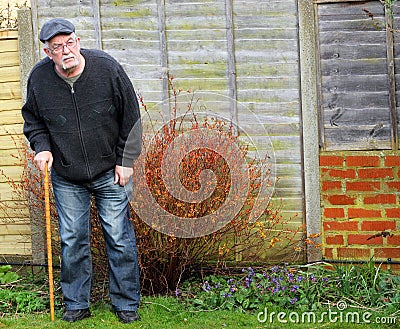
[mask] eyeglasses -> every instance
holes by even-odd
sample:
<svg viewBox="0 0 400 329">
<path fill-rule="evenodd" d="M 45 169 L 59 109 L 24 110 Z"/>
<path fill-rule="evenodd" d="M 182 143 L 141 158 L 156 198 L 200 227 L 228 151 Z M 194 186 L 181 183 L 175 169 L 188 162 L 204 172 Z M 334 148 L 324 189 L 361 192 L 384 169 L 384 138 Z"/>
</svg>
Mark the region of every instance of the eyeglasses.
<svg viewBox="0 0 400 329">
<path fill-rule="evenodd" d="M 64 49 L 64 47 L 68 47 L 66 48 L 71 49 L 75 47 L 76 47 L 77 43 L 77 39 L 69 39 L 66 43 L 60 44 L 54 44 L 52 48 L 49 48 L 50 52 L 54 54 L 56 54 L 61 53 Z"/>
</svg>

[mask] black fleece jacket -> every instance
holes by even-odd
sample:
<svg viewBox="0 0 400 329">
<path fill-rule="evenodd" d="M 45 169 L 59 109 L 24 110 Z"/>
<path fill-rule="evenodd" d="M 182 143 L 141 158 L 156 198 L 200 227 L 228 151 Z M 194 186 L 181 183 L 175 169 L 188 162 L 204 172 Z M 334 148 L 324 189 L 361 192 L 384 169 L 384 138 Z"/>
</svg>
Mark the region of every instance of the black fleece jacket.
<svg viewBox="0 0 400 329">
<path fill-rule="evenodd" d="M 24 133 L 30 143 L 31 148 L 37 153 L 44 151 L 51 151 L 53 155 L 53 167 L 59 175 L 71 181 L 82 182 L 90 181 L 117 165 L 121 165 L 131 167 L 141 151 L 142 141 L 142 133 L 139 107 L 135 91 L 127 75 L 120 64 L 113 58 L 104 52 L 97 50 L 80 49 L 85 59 L 85 68 L 78 80 L 71 86 L 56 74 L 53 61 L 48 58 L 42 60 L 32 69 L 28 81 L 27 99 L 22 109 L 22 113 L 24 120 Z"/>
</svg>

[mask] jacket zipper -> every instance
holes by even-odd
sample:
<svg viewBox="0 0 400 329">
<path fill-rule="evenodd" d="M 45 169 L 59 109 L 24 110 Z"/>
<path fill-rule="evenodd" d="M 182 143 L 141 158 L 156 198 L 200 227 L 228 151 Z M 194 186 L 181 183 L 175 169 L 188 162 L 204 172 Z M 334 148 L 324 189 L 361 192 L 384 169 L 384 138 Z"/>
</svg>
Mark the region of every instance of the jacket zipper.
<svg viewBox="0 0 400 329">
<path fill-rule="evenodd" d="M 72 84 L 71 87 L 71 93 L 73 101 L 74 107 L 75 112 L 78 125 L 78 130 L 81 146 L 83 151 L 84 159 L 89 178 L 90 179 L 92 178 L 92 174 L 90 168 L 87 154 L 86 149 L 84 142 L 83 135 L 81 129 L 81 124 L 80 120 L 79 111 L 76 101 L 75 94 L 74 86 Z"/>
</svg>

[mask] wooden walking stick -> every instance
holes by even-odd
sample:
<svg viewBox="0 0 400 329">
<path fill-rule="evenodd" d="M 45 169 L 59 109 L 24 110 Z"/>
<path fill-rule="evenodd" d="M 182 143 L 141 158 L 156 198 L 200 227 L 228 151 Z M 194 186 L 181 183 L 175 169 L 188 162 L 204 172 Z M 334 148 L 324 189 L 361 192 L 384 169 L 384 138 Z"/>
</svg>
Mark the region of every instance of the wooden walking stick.
<svg viewBox="0 0 400 329">
<path fill-rule="evenodd" d="M 49 187 L 49 181 L 48 164 L 46 161 L 45 170 L 44 186 L 45 192 L 45 203 L 46 225 L 47 247 L 48 269 L 49 286 L 50 304 L 50 315 L 51 321 L 54 321 L 54 287 L 53 276 L 52 253 L 52 249 L 51 226 L 50 206 Z"/>
</svg>

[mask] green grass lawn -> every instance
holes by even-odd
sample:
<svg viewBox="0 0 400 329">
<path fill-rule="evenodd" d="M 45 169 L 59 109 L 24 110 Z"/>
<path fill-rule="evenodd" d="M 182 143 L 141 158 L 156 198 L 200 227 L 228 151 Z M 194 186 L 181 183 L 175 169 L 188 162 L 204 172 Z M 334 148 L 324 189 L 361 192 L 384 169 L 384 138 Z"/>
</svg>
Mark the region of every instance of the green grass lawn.
<svg viewBox="0 0 400 329">
<path fill-rule="evenodd" d="M 248 313 L 242 313 L 234 311 L 191 311 L 176 299 L 162 297 L 154 298 L 146 297 L 142 299 L 142 304 L 140 309 L 141 321 L 130 324 L 121 324 L 110 309 L 102 304 L 91 306 L 92 317 L 72 324 L 61 321 L 62 311 L 57 309 L 55 322 L 51 322 L 49 314 L 27 315 L 5 315 L 0 318 L 0 328 L 85 328 L 107 329 L 118 328 L 174 329 L 181 328 L 201 329 L 216 328 L 272 328 L 276 329 L 281 328 L 305 328 L 309 329 L 326 328 L 345 329 L 360 328 L 389 329 L 400 328 L 400 319 L 392 320 L 386 319 L 387 324 L 379 324 L 375 322 L 378 315 L 374 314 L 369 318 L 370 324 L 365 323 L 355 324 L 345 322 L 345 315 L 342 322 L 338 316 L 336 323 L 332 323 L 326 315 L 321 323 L 317 322 L 321 318 L 321 314 L 317 315 L 316 323 L 307 323 L 297 324 L 293 323 L 286 317 L 287 324 L 278 321 L 277 314 L 286 310 L 275 311 L 272 324 L 269 320 L 269 314 L 266 322 L 259 322 L 257 314 L 260 312 Z M 364 311 L 357 310 L 361 318 Z M 263 315 L 258 317 L 263 320 Z M 287 315 L 291 312 L 287 310 Z M 269 313 L 273 311 L 268 310 Z"/>
<path fill-rule="evenodd" d="M 317 329 L 321 328 L 344 329 L 366 328 L 377 329 L 400 329 L 400 277 L 380 270 L 380 268 L 347 266 L 338 268 L 334 271 L 322 268 L 306 271 L 302 269 L 292 270 L 282 267 L 275 266 L 268 271 L 262 272 L 247 268 L 242 273 L 232 277 L 210 275 L 200 280 L 188 280 L 175 291 L 177 298 L 169 296 L 151 297 L 143 296 L 139 310 L 142 320 L 131 324 L 121 324 L 108 305 L 109 298 L 99 292 L 95 300 L 100 301 L 91 306 L 92 317 L 72 324 L 62 321 L 62 298 L 60 289 L 56 289 L 56 319 L 52 323 L 48 310 L 46 277 L 41 275 L 26 275 L 23 279 L 7 267 L 3 267 L 3 273 L 0 278 L 9 282 L 0 286 L 0 328 L 32 329 L 53 328 L 102 328 L 107 329 L 122 328 L 171 329 L 189 328 L 193 329 L 226 328 Z"/>
</svg>

